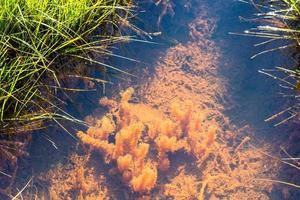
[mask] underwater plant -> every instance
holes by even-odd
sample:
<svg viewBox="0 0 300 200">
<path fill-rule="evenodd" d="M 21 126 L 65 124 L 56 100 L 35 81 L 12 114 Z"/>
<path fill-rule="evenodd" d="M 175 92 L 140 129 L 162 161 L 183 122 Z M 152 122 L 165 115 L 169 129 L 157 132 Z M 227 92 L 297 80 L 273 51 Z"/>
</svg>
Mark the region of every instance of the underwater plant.
<svg viewBox="0 0 300 200">
<path fill-rule="evenodd" d="M 256 179 L 262 177 L 273 177 L 278 167 L 265 156 L 261 155 L 264 150 L 260 147 L 252 148 L 251 143 L 254 137 L 244 137 L 222 112 L 225 107 L 221 103 L 227 81 L 218 75 L 219 53 L 213 41 L 209 39 L 215 20 L 207 15 L 205 5 L 195 10 L 199 14 L 189 25 L 189 41 L 170 47 L 155 65 L 155 75 L 149 79 L 137 90 L 130 88 L 121 93 L 119 99 L 100 98 L 101 109 L 106 106 L 106 112 L 98 113 L 99 108 L 95 109 L 92 115 L 86 117 L 87 130 L 84 126 L 77 133 L 79 143 L 76 147 L 76 151 L 59 163 L 47 170 L 35 176 L 34 181 L 22 195 L 27 196 L 26 192 L 38 199 L 104 199 L 173 199 L 177 200 L 196 199 L 266 199 L 273 187 L 272 183 L 261 183 Z"/>
<path fill-rule="evenodd" d="M 97 118 L 92 126 L 86 132 L 78 131 L 77 135 L 81 143 L 86 147 L 89 154 L 93 152 L 99 153 L 110 168 L 109 173 L 117 178 L 137 196 L 152 196 L 154 191 L 161 187 L 164 195 L 177 199 L 192 198 L 204 199 L 206 191 L 211 194 L 216 194 L 223 197 L 227 191 L 233 191 L 238 188 L 245 188 L 249 185 L 258 184 L 267 190 L 271 189 L 271 183 L 261 183 L 254 178 L 264 166 L 260 161 L 262 149 L 256 150 L 245 148 L 251 137 L 246 137 L 232 147 L 227 145 L 222 139 L 224 135 L 222 128 L 218 122 L 209 117 L 209 111 L 195 109 L 189 101 L 181 105 L 175 101 L 171 106 L 169 113 L 164 113 L 143 103 L 132 103 L 131 98 L 134 92 L 133 88 L 129 88 L 120 94 L 122 95 L 120 101 L 111 100 L 105 97 L 99 101 L 101 105 L 107 106 L 108 111 L 101 119 Z M 172 162 L 172 157 L 176 157 L 182 153 L 193 160 L 177 169 Z M 187 173 L 186 165 L 196 167 L 197 176 L 191 172 Z M 162 181 L 170 171 L 177 175 L 166 182 Z M 200 182 L 198 175 L 202 177 Z"/>
<path fill-rule="evenodd" d="M 172 108 L 171 118 L 169 118 L 159 111 L 144 104 L 139 104 L 129 103 L 134 92 L 133 88 L 129 88 L 121 94 L 121 98 L 119 106 L 113 108 L 109 108 L 110 112 L 101 119 L 97 121 L 94 127 L 90 127 L 85 133 L 78 131 L 77 136 L 84 145 L 88 145 L 93 150 L 98 151 L 104 156 L 107 163 L 111 163 L 112 161 L 116 161 L 116 167 L 121 175 L 123 182 L 127 184 L 136 192 L 149 192 L 155 187 L 158 174 L 157 168 L 162 171 L 167 171 L 171 165 L 168 154 L 182 150 L 189 154 L 198 158 L 198 162 L 203 162 L 210 154 L 214 142 L 214 138 L 217 134 L 218 128 L 208 122 L 201 121 L 198 115 L 193 113 L 192 104 L 188 104 L 183 108 L 176 103 Z M 105 98 L 100 100 L 101 105 L 119 105 Z M 109 142 L 109 135 L 114 137 L 115 143 Z M 156 160 L 151 155 L 149 158 L 148 154 L 156 154 Z"/>
</svg>

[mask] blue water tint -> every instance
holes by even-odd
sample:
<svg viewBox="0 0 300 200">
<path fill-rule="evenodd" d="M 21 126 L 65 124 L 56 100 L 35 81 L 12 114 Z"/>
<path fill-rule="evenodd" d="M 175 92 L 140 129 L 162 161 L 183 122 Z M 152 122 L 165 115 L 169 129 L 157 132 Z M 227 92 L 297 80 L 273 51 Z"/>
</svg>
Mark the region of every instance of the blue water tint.
<svg viewBox="0 0 300 200">
<path fill-rule="evenodd" d="M 251 59 L 252 56 L 262 51 L 282 45 L 282 41 L 278 41 L 256 47 L 254 45 L 266 40 L 253 37 L 241 36 L 228 33 L 242 33 L 246 30 L 257 26 L 259 22 L 245 22 L 241 21 L 240 17 L 251 19 L 255 18 L 254 13 L 258 12 L 252 5 L 232 0 L 215 0 L 213 1 L 201 1 L 211 9 L 212 17 L 216 17 L 217 23 L 212 38 L 221 52 L 221 57 L 219 69 L 221 77 L 228 81 L 228 92 L 225 98 L 232 100 L 224 104 L 227 106 L 225 112 L 232 122 L 240 127 L 245 126 L 249 126 L 253 131 L 252 135 L 258 139 L 263 138 L 270 143 L 279 144 L 281 138 L 284 138 L 287 130 L 284 125 L 279 127 L 273 127 L 279 121 L 265 122 L 264 120 L 289 106 L 287 98 L 283 98 L 281 93 L 283 89 L 279 85 L 277 81 L 263 74 L 259 73 L 259 69 L 273 69 L 277 66 L 293 66 L 292 59 L 287 54 L 287 52 L 275 51 Z M 194 18 L 193 14 L 184 12 L 184 10 L 176 10 L 175 20 L 168 17 L 162 21 L 163 33 L 161 37 L 151 40 L 159 44 L 155 45 L 138 43 L 120 46 L 116 53 L 143 61 L 137 65 L 123 60 L 112 60 L 122 66 L 132 66 L 127 69 L 135 74 L 142 72 L 138 70 L 147 67 L 155 66 L 155 62 L 159 61 L 159 56 L 168 48 L 179 42 L 184 43 L 189 40 L 187 24 Z M 270 194 L 272 199 L 283 199 L 281 192 L 275 191 Z M 179 24 L 174 23 L 177 19 L 186 20 L 185 24 Z M 292 199 L 297 199 L 298 194 L 294 193 Z"/>
<path fill-rule="evenodd" d="M 277 66 L 292 66 L 291 58 L 286 56 L 284 52 L 276 51 L 261 55 L 253 59 L 251 57 L 260 52 L 281 45 L 281 41 L 274 42 L 256 47 L 253 45 L 266 41 L 259 38 L 235 35 L 228 33 L 242 33 L 246 30 L 257 26 L 259 22 L 245 22 L 239 18 L 253 19 L 257 17 L 253 15 L 258 11 L 252 5 L 235 1 L 227 1 L 227 3 L 222 3 L 222 8 L 217 8 L 218 11 L 216 15 L 218 19 L 217 28 L 214 34 L 214 39 L 222 52 L 221 67 L 220 65 L 221 72 L 229 81 L 229 90 L 230 96 L 233 100 L 234 105 L 227 113 L 236 124 L 249 125 L 254 129 L 256 135 L 267 136 L 278 133 L 277 128 L 273 128 L 274 123 L 268 123 L 264 122 L 265 119 L 280 111 L 284 108 L 286 101 L 280 93 L 282 90 L 277 82 L 273 79 L 265 75 L 258 72 L 261 68 L 268 69 L 273 69 Z"/>
<path fill-rule="evenodd" d="M 225 79 L 229 81 L 227 97 L 233 100 L 232 105 L 228 106 L 226 113 L 235 124 L 244 125 L 249 125 L 255 130 L 256 135 L 267 136 L 277 131 L 273 127 L 274 123 L 264 123 L 265 119 L 280 111 L 284 108 L 286 101 L 280 93 L 281 89 L 276 81 L 258 72 L 261 68 L 268 69 L 273 69 L 277 66 L 292 66 L 291 58 L 278 51 L 273 52 L 259 56 L 254 59 L 249 59 L 254 55 L 264 50 L 280 45 L 280 41 L 257 47 L 253 46 L 265 40 L 257 38 L 230 34 L 230 32 L 237 33 L 242 33 L 246 30 L 255 27 L 258 23 L 244 22 L 240 21 L 240 16 L 248 19 L 255 18 L 254 13 L 257 12 L 252 5 L 232 0 L 216 0 L 212 1 L 199 1 L 200 4 L 205 4 L 208 8 L 212 18 L 216 18 L 217 22 L 212 38 L 221 52 L 220 68 L 220 73 Z M 189 39 L 187 24 L 195 18 L 194 14 L 187 12 L 178 6 L 175 10 L 176 15 L 172 18 L 167 15 L 161 23 L 162 32 L 162 36 L 154 38 L 150 41 L 158 44 L 138 43 L 131 43 L 128 45 L 120 45 L 115 53 L 142 61 L 138 64 L 122 60 L 112 59 L 112 65 L 122 66 L 134 74 L 139 75 L 144 67 L 148 67 L 155 66 L 155 62 L 159 61 L 159 56 L 168 48 L 178 43 L 186 43 Z M 141 17 L 144 22 L 141 27 L 147 29 L 147 21 L 149 13 L 155 13 L 156 8 L 152 8 L 144 13 Z M 160 30 L 156 28 L 154 23 L 151 27 L 153 31 Z M 154 14 L 154 18 L 158 16 Z"/>
<path fill-rule="evenodd" d="M 217 19 L 216 27 L 212 37 L 221 53 L 221 57 L 219 69 L 221 78 L 228 80 L 228 92 L 224 97 L 230 101 L 223 103 L 226 107 L 225 113 L 233 123 L 239 126 L 244 126 L 249 125 L 253 130 L 254 135 L 258 138 L 263 137 L 276 137 L 282 129 L 273 127 L 274 123 L 267 123 L 263 120 L 281 110 L 286 106 L 286 100 L 280 95 L 281 89 L 276 81 L 258 72 L 262 68 L 272 69 L 276 66 L 281 65 L 291 65 L 290 59 L 281 52 L 274 52 L 251 59 L 249 58 L 257 53 L 273 46 L 280 45 L 280 42 L 270 44 L 259 47 L 253 45 L 263 40 L 257 38 L 241 36 L 229 34 L 229 32 L 241 33 L 245 30 L 255 26 L 256 24 L 248 22 L 241 22 L 239 18 L 241 16 L 251 18 L 256 11 L 251 5 L 231 0 L 215 0 L 211 1 L 207 0 L 199 1 L 200 4 L 206 4 L 212 17 Z M 128 86 L 141 84 L 142 81 L 140 77 L 146 76 L 150 76 L 156 63 L 165 50 L 179 43 L 186 43 L 189 39 L 188 23 L 196 17 L 191 13 L 179 6 L 174 9 L 176 14 L 173 18 L 166 16 L 161 23 L 161 27 L 157 27 L 156 20 L 159 15 L 158 9 L 153 5 L 140 14 L 140 19 L 134 22 L 138 27 L 149 32 L 153 32 L 162 31 L 162 35 L 151 40 L 147 37 L 136 36 L 139 39 L 146 39 L 152 43 L 134 42 L 114 46 L 114 53 L 123 56 L 138 60 L 140 62 L 134 62 L 120 58 L 114 57 L 104 61 L 108 64 L 119 67 L 138 77 L 126 81 L 126 76 L 121 75 L 112 70 L 109 77 L 105 77 L 95 70 L 91 76 L 95 76 L 98 78 L 108 78 L 109 83 L 106 87 L 106 94 L 110 96 L 118 96 L 119 89 L 123 89 Z M 65 134 L 54 134 L 53 137 L 60 147 L 59 151 L 51 147 L 52 143 L 48 143 L 41 148 L 41 143 L 45 142 L 44 136 L 35 135 L 33 139 L 36 143 L 31 147 L 32 151 L 31 163 L 42 168 L 50 168 L 49 160 L 37 157 L 46 154 L 60 154 L 58 160 L 69 152 L 75 151 L 74 146 L 69 147 L 66 143 L 75 143 L 72 138 Z M 99 87 L 97 91 L 92 93 L 84 93 L 79 95 L 73 105 L 69 102 L 71 114 L 81 119 L 93 112 L 98 105 L 98 100 L 103 94 L 103 88 Z M 74 108 L 82 103 L 84 107 L 78 111 Z M 149 75 L 142 74 L 147 66 Z M 280 194 L 274 194 L 275 197 L 280 198 Z M 52 132 L 58 132 L 55 128 Z M 53 162 L 57 162 L 54 157 Z M 102 112 L 105 110 L 97 109 Z M 66 142 L 66 136 L 69 140 Z M 125 81 L 120 79 L 121 76 Z"/>
</svg>

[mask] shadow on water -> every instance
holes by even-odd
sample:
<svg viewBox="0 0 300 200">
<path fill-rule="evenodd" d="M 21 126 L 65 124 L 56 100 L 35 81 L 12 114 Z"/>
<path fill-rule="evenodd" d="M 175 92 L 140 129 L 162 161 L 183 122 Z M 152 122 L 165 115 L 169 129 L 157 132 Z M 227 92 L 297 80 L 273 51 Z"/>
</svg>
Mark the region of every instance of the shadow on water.
<svg viewBox="0 0 300 200">
<path fill-rule="evenodd" d="M 252 56 L 265 50 L 274 48 L 282 45 L 282 41 L 273 42 L 265 45 L 255 46 L 257 44 L 266 41 L 255 37 L 249 37 L 227 34 L 231 32 L 238 33 L 243 33 L 243 31 L 257 26 L 258 22 L 240 20 L 240 17 L 247 19 L 253 19 L 257 10 L 251 5 L 232 1 L 217 10 L 218 24 L 214 37 L 216 43 L 220 45 L 222 52 L 222 60 L 220 70 L 229 82 L 229 94 L 233 101 L 233 106 L 228 109 L 226 113 L 234 123 L 241 126 L 248 125 L 253 129 L 253 136 L 273 144 L 276 155 L 280 150 L 281 145 L 287 145 L 287 151 L 298 158 L 299 153 L 297 145 L 299 140 L 293 135 L 299 131 L 295 130 L 297 125 L 292 122 L 288 122 L 279 126 L 274 126 L 283 119 L 276 119 L 272 121 L 266 122 L 264 120 L 290 106 L 295 104 L 294 100 L 284 97 L 285 89 L 279 86 L 279 82 L 263 74 L 258 71 L 262 69 L 273 69 L 278 66 L 293 67 L 295 64 L 291 56 L 293 52 L 285 51 L 275 51 L 267 53 L 251 59 Z M 277 180 L 281 180 L 294 183 L 299 183 L 299 170 L 284 165 Z M 297 189 L 293 190 L 293 187 L 285 187 L 281 188 L 282 185 L 276 185 L 279 191 L 290 190 L 285 198 L 284 192 L 279 192 L 275 190 L 270 195 L 270 199 L 299 199 L 300 194 Z M 287 156 L 284 152 L 283 157 Z"/>
</svg>

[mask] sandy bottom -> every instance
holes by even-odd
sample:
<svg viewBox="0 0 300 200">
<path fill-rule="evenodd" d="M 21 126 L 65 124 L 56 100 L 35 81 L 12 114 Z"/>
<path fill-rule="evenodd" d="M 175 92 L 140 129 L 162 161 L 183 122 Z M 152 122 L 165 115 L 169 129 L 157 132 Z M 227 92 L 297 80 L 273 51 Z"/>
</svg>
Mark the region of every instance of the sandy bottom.
<svg viewBox="0 0 300 200">
<path fill-rule="evenodd" d="M 56 165 L 50 170 L 38 175 L 35 179 L 38 184 L 34 194 L 30 191 L 27 195 L 41 199 L 163 199 L 187 200 L 192 199 L 202 200 L 207 199 L 270 199 L 270 193 L 273 188 L 273 183 L 267 180 L 276 179 L 279 171 L 279 163 L 267 155 L 272 151 L 270 144 L 256 142 L 249 134 L 250 128 L 238 127 L 231 123 L 223 112 L 226 105 L 223 100 L 226 95 L 227 82 L 218 72 L 220 57 L 219 49 L 211 39 L 211 33 L 215 25 L 215 21 L 207 16 L 205 10 L 199 10 L 200 15 L 189 24 L 190 34 L 189 42 L 169 48 L 157 62 L 151 77 L 140 85 L 133 88 L 125 88 L 121 95 L 113 99 L 101 98 L 99 103 L 107 108 L 106 114 L 98 118 L 89 115 L 86 120 L 90 127 L 77 133 L 79 139 L 78 150 L 71 155 L 66 163 Z"/>
</svg>

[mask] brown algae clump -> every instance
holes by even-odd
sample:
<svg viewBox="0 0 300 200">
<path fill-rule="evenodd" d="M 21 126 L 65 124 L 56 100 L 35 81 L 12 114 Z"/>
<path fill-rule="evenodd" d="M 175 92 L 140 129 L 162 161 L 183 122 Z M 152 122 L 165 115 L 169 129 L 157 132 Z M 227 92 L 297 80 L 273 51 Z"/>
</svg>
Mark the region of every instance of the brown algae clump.
<svg viewBox="0 0 300 200">
<path fill-rule="evenodd" d="M 174 107 L 170 116 L 166 115 L 155 109 L 143 104 L 139 104 L 129 103 L 134 90 L 130 88 L 121 94 L 121 99 L 118 107 L 111 110 L 101 119 L 97 121 L 95 127 L 90 127 L 86 133 L 79 131 L 77 134 L 82 143 L 91 147 L 93 150 L 98 151 L 106 158 L 106 162 L 109 163 L 116 161 L 116 167 L 122 178 L 123 182 L 129 185 L 133 191 L 140 192 L 151 191 L 156 185 L 158 175 L 157 168 L 163 171 L 167 171 L 171 164 L 169 158 L 168 153 L 174 153 L 181 150 L 194 157 L 200 162 L 207 158 L 212 150 L 214 141 L 213 139 L 217 133 L 217 125 L 214 120 L 203 120 L 194 112 L 191 104 L 182 107 L 178 106 Z M 109 143 L 109 135 L 113 135 L 115 139 L 115 143 Z"/>
</svg>

